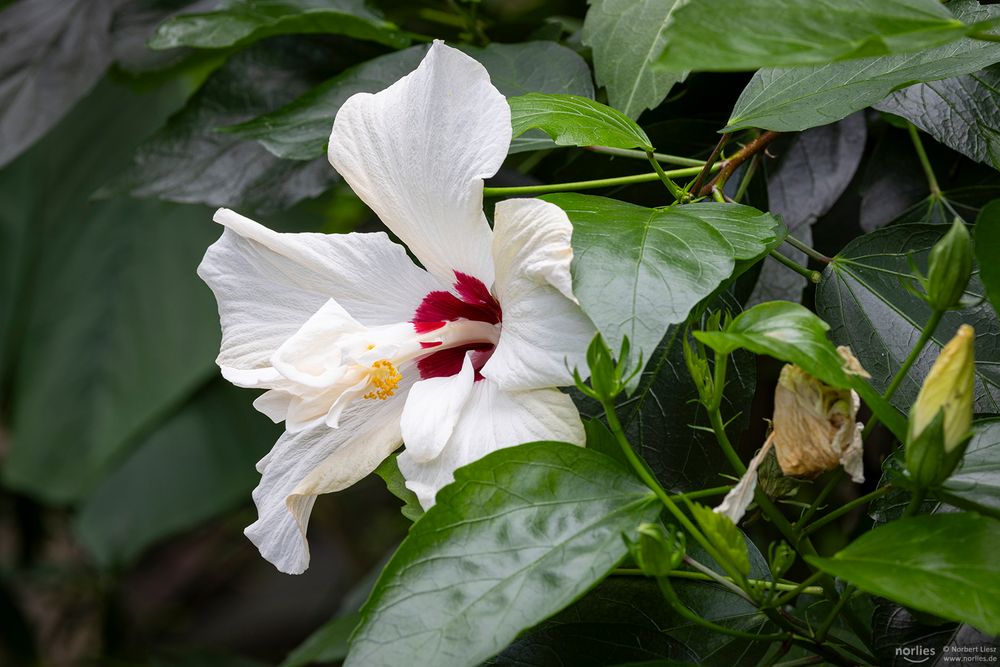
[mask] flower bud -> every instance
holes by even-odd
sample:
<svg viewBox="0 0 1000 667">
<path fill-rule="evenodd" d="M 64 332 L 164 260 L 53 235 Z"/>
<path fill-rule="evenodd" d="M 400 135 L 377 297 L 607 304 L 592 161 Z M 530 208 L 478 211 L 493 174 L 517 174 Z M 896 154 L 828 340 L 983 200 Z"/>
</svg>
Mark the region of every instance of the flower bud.
<svg viewBox="0 0 1000 667">
<path fill-rule="evenodd" d="M 929 257 L 928 274 L 926 282 L 926 300 L 933 309 L 942 311 L 958 307 L 971 276 L 973 265 L 973 251 L 969 233 L 964 223 L 956 218 L 947 234 L 931 249 Z"/>
<path fill-rule="evenodd" d="M 665 529 L 661 524 L 643 523 L 637 529 L 638 541 L 629 544 L 632 555 L 640 569 L 647 575 L 656 577 L 665 576 L 671 571 L 677 569 L 683 561 L 686 549 L 686 542 L 684 534 L 674 528 Z"/>
<path fill-rule="evenodd" d="M 960 461 L 969 438 L 973 411 L 974 375 L 974 329 L 968 325 L 962 325 L 954 337 L 945 345 L 924 381 L 910 414 L 906 451 L 907 468 L 913 480 L 921 486 L 937 485 L 948 477 Z"/>
<path fill-rule="evenodd" d="M 830 387 L 796 366 L 787 363 L 782 370 L 775 393 L 775 406 L 773 422 L 774 445 L 780 467 L 786 475 L 812 477 L 841 464 L 856 482 L 863 482 L 863 475 L 860 424 L 855 421 L 861 401 L 855 391 Z"/>
</svg>

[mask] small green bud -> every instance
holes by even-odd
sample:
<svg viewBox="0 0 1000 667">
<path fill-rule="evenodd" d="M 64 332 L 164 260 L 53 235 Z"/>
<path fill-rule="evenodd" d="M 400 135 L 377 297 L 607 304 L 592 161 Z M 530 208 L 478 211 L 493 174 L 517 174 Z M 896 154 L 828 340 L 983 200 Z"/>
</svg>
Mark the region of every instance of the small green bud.
<svg viewBox="0 0 1000 667">
<path fill-rule="evenodd" d="M 783 540 L 777 543 L 772 543 L 769 550 L 770 569 L 773 577 L 777 578 L 780 577 L 794 564 L 796 556 L 795 551 Z"/>
<path fill-rule="evenodd" d="M 960 462 L 969 439 L 973 412 L 974 374 L 974 329 L 968 325 L 962 325 L 954 337 L 945 345 L 924 381 L 910 414 L 906 450 L 907 469 L 915 482 L 924 487 L 936 485 L 946 479 Z"/>
<path fill-rule="evenodd" d="M 666 529 L 660 524 L 644 523 L 637 528 L 638 541 L 629 544 L 632 555 L 637 564 L 645 575 L 657 577 L 666 576 L 669 572 L 678 568 L 682 562 L 686 552 L 686 542 L 684 534 L 672 526 Z"/>
<path fill-rule="evenodd" d="M 928 274 L 926 281 L 926 299 L 929 305 L 936 310 L 942 311 L 959 307 L 972 273 L 973 265 L 973 251 L 969 233 L 964 223 L 956 218 L 947 234 L 931 249 L 929 257 Z"/>
</svg>

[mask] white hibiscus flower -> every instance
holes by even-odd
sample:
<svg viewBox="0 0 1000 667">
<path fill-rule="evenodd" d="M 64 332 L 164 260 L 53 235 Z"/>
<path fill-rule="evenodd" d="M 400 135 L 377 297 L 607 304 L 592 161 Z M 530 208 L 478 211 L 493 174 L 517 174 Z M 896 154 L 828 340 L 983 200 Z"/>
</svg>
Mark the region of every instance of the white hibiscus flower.
<svg viewBox="0 0 1000 667">
<path fill-rule="evenodd" d="M 527 198 L 498 203 L 492 231 L 482 210 L 483 179 L 494 174 L 505 158 L 511 138 L 510 109 L 479 62 L 436 41 L 415 71 L 378 94 L 358 94 L 347 100 L 336 117 L 329 146 L 330 163 L 422 264 L 420 269 L 385 233 L 321 234 L 279 234 L 224 208 L 214 217 L 226 230 L 208 251 L 198 271 L 217 296 L 224 338 L 218 362 L 224 376 L 238 386 L 268 388 L 253 404 L 276 422 L 285 421 L 286 432 L 257 467 L 263 478 L 253 494 L 260 518 L 245 530 L 263 556 L 283 572 L 300 573 L 308 567 L 307 523 L 316 495 L 344 489 L 364 477 L 405 441 L 398 465 L 423 506 L 428 507 L 456 469 L 502 447 L 548 439 L 583 444 L 584 430 L 572 401 L 555 387 L 572 384 L 568 368 L 585 367 L 585 351 L 595 328 L 579 308 L 571 290 L 571 225 L 564 212 L 552 204 Z"/>
</svg>

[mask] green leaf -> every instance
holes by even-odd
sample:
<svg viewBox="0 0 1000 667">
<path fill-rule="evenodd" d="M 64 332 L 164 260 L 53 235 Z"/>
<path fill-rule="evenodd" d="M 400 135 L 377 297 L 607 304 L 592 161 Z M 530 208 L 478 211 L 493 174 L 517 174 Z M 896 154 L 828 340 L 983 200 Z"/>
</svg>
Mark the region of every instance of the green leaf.
<svg viewBox="0 0 1000 667">
<path fill-rule="evenodd" d="M 98 485 L 82 506 L 76 520 L 76 534 L 100 566 L 119 567 L 134 559 L 147 546 L 165 537 L 191 528 L 248 500 L 259 478 L 254 465 L 268 450 L 281 433 L 281 429 L 268 423 L 253 411 L 244 393 L 219 380 L 212 383 L 140 442 L 133 453 Z"/>
<path fill-rule="evenodd" d="M 903 286 L 912 283 L 910 261 L 926 275 L 928 251 L 947 230 L 948 225 L 895 225 L 855 239 L 849 243 L 827 268 L 816 295 L 817 313 L 832 326 L 831 335 L 836 342 L 850 346 L 865 369 L 872 375 L 871 383 L 879 392 L 886 389 L 930 317 L 930 310 L 926 303 Z M 975 411 L 981 413 L 1000 413 L 1000 323 L 989 304 L 982 302 L 945 315 L 932 338 L 891 399 L 892 404 L 906 411 L 915 399 L 920 386 L 940 350 L 963 322 L 973 324 L 976 336 Z M 982 300 L 983 286 L 975 272 L 966 290 L 966 299 Z"/>
<path fill-rule="evenodd" d="M 696 331 L 693 336 L 713 349 L 724 353 L 743 348 L 797 365 L 811 375 L 834 387 L 854 389 L 897 437 L 904 438 L 905 423 L 901 415 L 876 393 L 869 384 L 857 375 L 845 372 L 845 361 L 827 337 L 829 325 L 803 306 L 788 302 L 768 302 L 751 308 L 737 317 L 721 332 Z"/>
<path fill-rule="evenodd" d="M 1000 168 L 1000 68 L 992 67 L 976 73 L 912 86 L 895 93 L 876 105 L 877 109 L 905 118 L 940 142 L 974 160 Z"/>
<path fill-rule="evenodd" d="M 732 274 L 736 260 L 757 257 L 776 236 L 776 220 L 748 206 L 711 203 L 652 209 L 602 197 L 574 194 L 559 194 L 543 197 L 566 211 L 574 227 L 572 242 L 574 251 L 573 268 L 574 293 L 612 349 L 619 349 L 623 339 L 628 336 L 634 361 L 641 355 L 647 362 L 670 325 L 684 322 L 693 307 L 709 295 Z"/>
<path fill-rule="evenodd" d="M 745 576 L 749 575 L 750 565 L 746 542 L 744 536 L 730 519 L 723 514 L 714 512 L 711 508 L 697 503 L 690 503 L 688 506 L 709 542 L 719 550 L 720 554 Z"/>
<path fill-rule="evenodd" d="M 279 667 L 303 667 L 316 663 L 332 663 L 340 661 L 347 657 L 348 651 L 348 639 L 360 620 L 360 614 L 356 612 L 350 612 L 335 618 L 321 626 L 315 631 L 299 646 L 289 654 Z"/>
<path fill-rule="evenodd" d="M 8 163 L 47 132 L 98 82 L 111 60 L 110 28 L 114 3 L 85 0 L 35 0 L 31 2 L 20 2 L 0 12 L 0 138 L 0 167 Z"/>
<path fill-rule="evenodd" d="M 637 148 L 652 152 L 653 147 L 644 131 L 632 120 L 618 111 L 587 98 L 575 95 L 530 93 L 526 95 L 509 98 L 514 138 L 529 130 L 538 128 L 551 137 L 557 145 L 572 146 L 588 146 L 597 145 L 628 149 Z"/>
<path fill-rule="evenodd" d="M 241 138 L 257 140 L 277 157 L 305 160 L 324 156 L 333 121 L 341 105 L 351 96 L 359 92 L 379 92 L 416 68 L 426 53 L 428 47 L 423 45 L 378 57 L 348 69 L 276 111 L 223 129 Z M 491 44 L 485 48 L 463 47 L 464 51 L 481 62 L 490 74 L 492 83 L 506 96 L 522 95 L 529 92 L 564 93 L 593 97 L 593 88 L 587 63 L 572 50 L 551 42 L 527 42 L 518 44 Z M 511 153 L 553 145 L 547 138 L 523 136 L 512 142 Z"/>
<path fill-rule="evenodd" d="M 205 48 L 224 48 L 243 45 L 270 36 L 300 33 L 332 33 L 381 43 L 394 48 L 402 48 L 409 44 L 409 38 L 378 12 L 372 9 L 362 0 L 225 0 L 217 10 L 205 13 L 185 14 L 169 19 L 160 25 L 149 42 L 152 49 L 167 49 L 182 46 Z"/>
<path fill-rule="evenodd" d="M 986 294 L 993 306 L 995 314 L 1000 315 L 1000 200 L 995 200 L 983 208 L 977 219 L 975 229 L 975 246 L 976 260 L 980 267 L 980 277 L 984 285 Z"/>
<path fill-rule="evenodd" d="M 333 47 L 301 38 L 280 38 L 248 49 L 231 58 L 210 77 L 184 108 L 140 147 L 128 172 L 105 192 L 130 194 L 137 197 L 154 197 L 170 201 L 233 207 L 260 214 L 285 209 L 301 200 L 319 195 L 336 181 L 337 175 L 325 159 L 302 162 L 280 160 L 256 143 L 216 131 L 221 127 L 259 116 L 288 102 L 328 77 L 342 58 Z"/>
<path fill-rule="evenodd" d="M 541 442 L 503 449 L 455 472 L 456 481 L 438 492 L 437 503 L 412 529 L 383 572 L 362 612 L 362 621 L 351 642 L 351 651 L 345 665 L 425 664 L 440 667 L 477 664 L 499 652 L 521 632 L 567 606 L 611 570 L 628 552 L 622 534 L 657 516 L 660 509 L 651 491 L 607 456 L 565 443 Z"/>
<path fill-rule="evenodd" d="M 970 31 L 937 0 L 839 0 L 835 2 L 816 2 L 812 0 L 715 0 L 711 3 L 691 2 L 678 7 L 665 31 L 666 47 L 658 63 L 672 71 L 695 70 L 752 70 L 760 67 L 810 65 L 845 59 L 885 55 L 928 48 L 953 41 Z"/>
<path fill-rule="evenodd" d="M 974 422 L 973 427 L 973 434 L 959 467 L 944 483 L 940 495 L 951 504 L 978 511 L 1000 518 L 1000 418 Z"/>
<path fill-rule="evenodd" d="M 1000 573 L 995 566 L 996 555 L 1000 547 L 1000 525 L 996 520 L 969 513 L 909 517 L 892 522 L 863 535 L 831 558 L 805 556 L 806 560 L 823 571 L 846 580 L 867 592 L 883 596 L 907 606 L 951 620 L 964 622 L 990 634 L 1000 634 Z"/>
<path fill-rule="evenodd" d="M 416 494 L 405 486 L 405 479 L 399 469 L 397 462 L 397 455 L 393 455 L 383 461 L 374 471 L 386 484 L 387 490 L 393 495 L 403 501 L 403 505 L 400 511 L 410 521 L 417 521 L 424 513 Z"/>
<path fill-rule="evenodd" d="M 830 123 L 878 102 L 897 89 L 913 84 L 969 74 L 1000 61 L 1000 44 L 968 38 L 964 38 L 946 45 L 905 55 L 885 55 L 835 63 L 824 62 L 814 67 L 782 69 L 763 69 L 756 73 L 744 90 L 736 104 L 725 131 L 732 132 L 743 128 L 756 127 L 781 131 L 796 131 Z M 1000 18 L 1000 6 L 981 6 L 974 0 L 955 0 L 947 5 L 957 18 L 966 23 L 973 23 Z"/>
<path fill-rule="evenodd" d="M 492 667 L 551 667 L 556 664 L 589 667 L 642 663 L 663 667 L 674 665 L 732 665 L 755 664 L 767 649 L 767 643 L 735 638 L 708 630 L 680 616 L 666 604 L 656 583 L 650 579 L 634 577 L 611 577 L 566 610 L 520 638 L 501 654 L 486 664 Z M 680 599 L 700 616 L 734 630 L 756 633 L 769 632 L 767 618 L 742 598 L 714 583 L 674 579 L 671 584 Z"/>
<path fill-rule="evenodd" d="M 609 104 L 631 118 L 638 118 L 644 110 L 657 107 L 675 84 L 683 80 L 687 73 L 677 73 L 653 68 L 652 58 L 666 46 L 663 31 L 675 9 L 681 4 L 680 0 L 591 0 L 583 26 L 582 42 L 591 48 L 597 82 L 606 88 Z"/>
</svg>

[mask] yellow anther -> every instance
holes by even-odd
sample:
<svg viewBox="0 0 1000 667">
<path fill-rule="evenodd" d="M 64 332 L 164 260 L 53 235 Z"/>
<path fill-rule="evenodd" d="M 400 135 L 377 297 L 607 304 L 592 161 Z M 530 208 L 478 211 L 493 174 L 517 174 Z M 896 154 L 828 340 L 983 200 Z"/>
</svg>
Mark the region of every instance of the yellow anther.
<svg viewBox="0 0 1000 667">
<path fill-rule="evenodd" d="M 369 350 L 369 351 L 375 348 L 375 346 L 374 344 L 370 344 L 367 346 L 367 350 Z"/>
<path fill-rule="evenodd" d="M 362 397 L 366 399 L 384 400 L 393 395 L 398 385 L 402 378 L 402 376 L 393 364 L 388 359 L 380 359 L 373 363 L 369 372 L 370 378 L 370 382 L 375 386 L 375 390 L 367 393 Z"/>
</svg>

